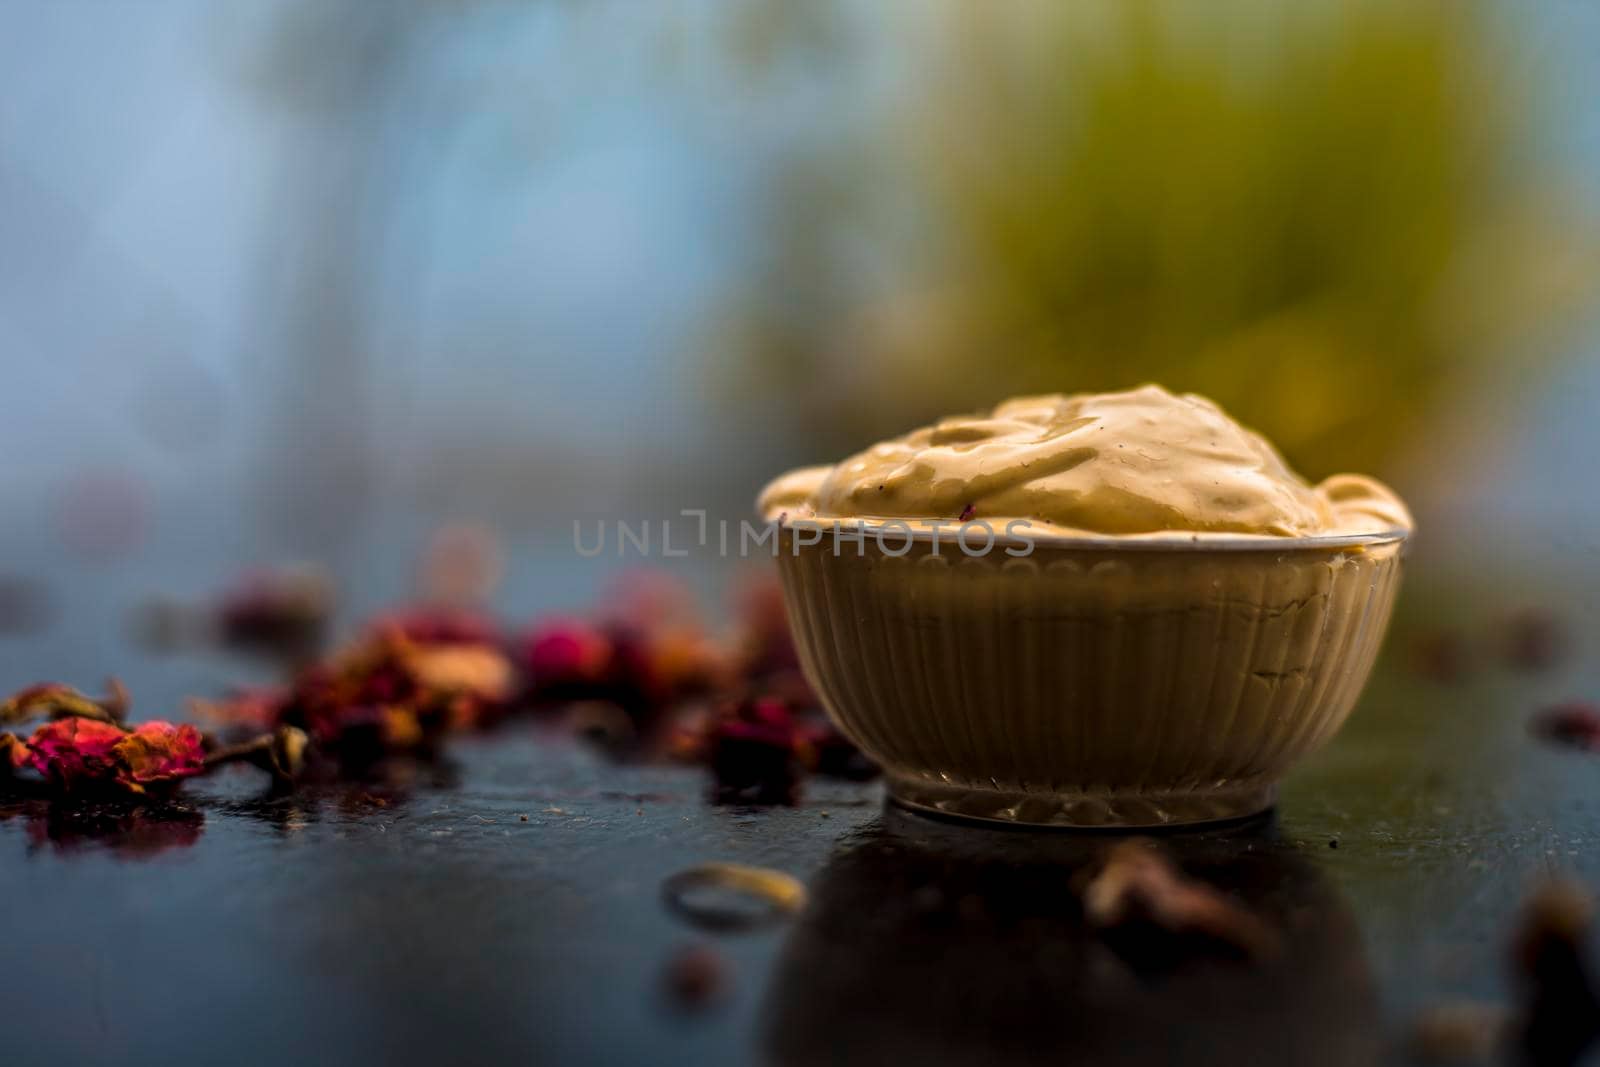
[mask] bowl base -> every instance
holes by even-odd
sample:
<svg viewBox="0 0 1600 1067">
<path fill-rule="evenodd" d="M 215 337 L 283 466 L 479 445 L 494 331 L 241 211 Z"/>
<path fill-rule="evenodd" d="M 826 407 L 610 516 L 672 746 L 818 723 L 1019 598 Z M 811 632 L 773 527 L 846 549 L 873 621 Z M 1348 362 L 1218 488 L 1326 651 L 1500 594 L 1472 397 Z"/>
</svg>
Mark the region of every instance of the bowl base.
<svg viewBox="0 0 1600 1067">
<path fill-rule="evenodd" d="M 1057 827 L 1072 829 L 1153 829 L 1206 824 L 1251 818 L 1270 810 L 1277 792 L 1272 784 L 1165 792 L 1099 793 L 1071 792 L 1011 792 L 975 788 L 890 774 L 887 780 L 890 799 L 901 807 L 924 814 L 1000 825 Z"/>
</svg>

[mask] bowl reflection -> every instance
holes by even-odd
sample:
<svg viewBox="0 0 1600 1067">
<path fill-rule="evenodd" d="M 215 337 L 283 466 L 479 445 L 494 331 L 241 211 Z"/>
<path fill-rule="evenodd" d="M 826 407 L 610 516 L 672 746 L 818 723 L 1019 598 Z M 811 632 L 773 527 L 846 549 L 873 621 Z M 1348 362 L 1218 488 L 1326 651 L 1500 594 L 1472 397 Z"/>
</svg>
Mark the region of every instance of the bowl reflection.
<svg viewBox="0 0 1600 1067">
<path fill-rule="evenodd" d="M 766 1007 L 765 1040 L 769 1059 L 780 1064 L 979 1064 L 1030 1062 L 1117 1064 L 1367 1063 L 1379 1056 L 1376 999 L 1354 917 L 1323 873 L 1279 838 L 1270 824 L 1162 840 L 1162 845 L 1187 874 L 1227 891 L 1281 933 L 1285 952 L 1272 962 L 1253 964 L 1183 948 L 1173 938 L 1107 938 L 1086 927 L 1074 885 L 1114 838 L 975 831 L 891 810 L 835 854 L 816 882 L 809 907 L 784 947 Z"/>
</svg>

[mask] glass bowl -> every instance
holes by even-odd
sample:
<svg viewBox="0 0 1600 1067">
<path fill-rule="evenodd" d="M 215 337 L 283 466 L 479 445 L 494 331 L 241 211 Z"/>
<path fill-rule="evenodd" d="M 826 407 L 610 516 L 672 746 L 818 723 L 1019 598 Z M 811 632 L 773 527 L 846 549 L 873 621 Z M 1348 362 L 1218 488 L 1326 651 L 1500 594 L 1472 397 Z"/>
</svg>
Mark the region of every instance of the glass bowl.
<svg viewBox="0 0 1600 1067">
<path fill-rule="evenodd" d="M 1164 536 L 1159 538 L 997 537 L 987 552 L 970 555 L 951 531 L 913 530 L 903 523 L 851 523 L 836 537 L 829 526 L 783 521 L 776 549 L 787 611 L 806 675 L 839 728 L 884 768 L 892 800 L 908 809 L 1006 823 L 1079 827 L 1154 827 L 1248 817 L 1272 807 L 1276 783 L 1295 762 L 1329 740 L 1350 713 L 1376 658 L 1396 595 L 1406 532 L 1302 538 Z"/>
</svg>

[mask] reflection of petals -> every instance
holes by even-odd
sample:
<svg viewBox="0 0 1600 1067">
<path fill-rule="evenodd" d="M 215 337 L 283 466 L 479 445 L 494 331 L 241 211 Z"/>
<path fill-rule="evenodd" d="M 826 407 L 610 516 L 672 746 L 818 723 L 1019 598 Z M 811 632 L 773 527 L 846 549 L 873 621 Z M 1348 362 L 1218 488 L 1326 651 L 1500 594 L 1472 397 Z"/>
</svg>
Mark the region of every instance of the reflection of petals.
<svg viewBox="0 0 1600 1067">
<path fill-rule="evenodd" d="M 1146 923 L 1175 935 L 1194 935 L 1233 949 L 1249 960 L 1261 960 L 1277 956 L 1282 948 L 1276 933 L 1259 918 L 1235 904 L 1217 889 L 1182 874 L 1163 853 L 1147 842 L 1131 840 L 1111 848 L 1101 872 L 1087 885 L 1083 895 L 1084 912 L 1091 925 L 1107 928 Z"/>
<path fill-rule="evenodd" d="M 178 807 L 129 807 L 98 805 L 84 806 L 74 802 L 67 805 L 53 804 L 29 814 L 26 828 L 29 839 L 35 845 L 49 845 L 61 853 L 93 848 L 106 850 L 123 859 L 141 859 L 172 850 L 190 847 L 196 844 L 204 830 L 204 812 Z"/>
</svg>

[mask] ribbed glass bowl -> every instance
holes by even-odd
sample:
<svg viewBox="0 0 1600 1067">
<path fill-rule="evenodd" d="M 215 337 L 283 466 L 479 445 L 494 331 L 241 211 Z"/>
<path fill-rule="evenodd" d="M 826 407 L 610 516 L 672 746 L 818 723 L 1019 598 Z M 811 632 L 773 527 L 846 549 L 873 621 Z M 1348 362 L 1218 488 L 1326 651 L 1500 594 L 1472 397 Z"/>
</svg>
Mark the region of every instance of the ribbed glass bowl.
<svg viewBox="0 0 1600 1067">
<path fill-rule="evenodd" d="M 1375 661 L 1397 592 L 1405 532 L 1346 537 L 1163 539 L 1033 537 L 1031 555 L 1002 537 L 986 555 L 968 556 L 950 535 L 885 533 L 881 541 L 870 524 L 859 544 L 784 526 L 779 530 L 778 559 L 787 609 L 806 675 L 838 726 L 884 768 L 892 799 L 908 808 L 998 822 L 1089 827 L 1148 827 L 1246 817 L 1271 807 L 1276 783 L 1295 762 L 1333 737 L 1353 707 Z"/>
</svg>

